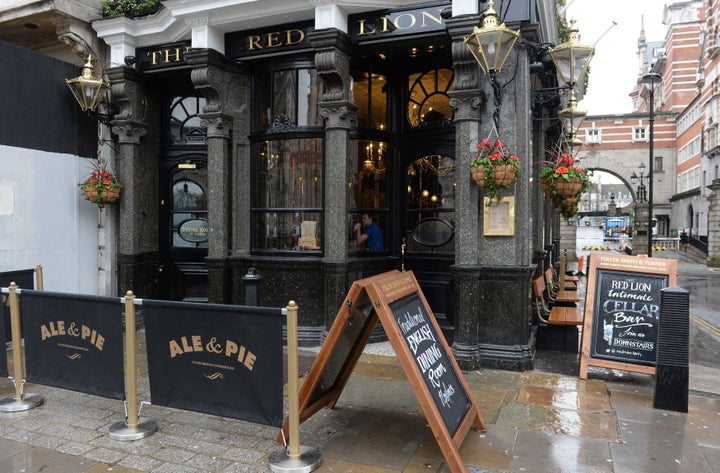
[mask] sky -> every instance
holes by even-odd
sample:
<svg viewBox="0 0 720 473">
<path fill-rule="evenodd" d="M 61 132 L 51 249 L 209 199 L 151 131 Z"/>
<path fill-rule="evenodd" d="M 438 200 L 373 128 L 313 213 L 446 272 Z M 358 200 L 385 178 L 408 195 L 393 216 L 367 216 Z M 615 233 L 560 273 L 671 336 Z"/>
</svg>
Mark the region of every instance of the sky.
<svg viewBox="0 0 720 473">
<path fill-rule="evenodd" d="M 647 42 L 664 41 L 666 28 L 661 22 L 665 4 L 673 4 L 675 0 L 567 0 L 567 19 L 576 18 L 582 44 L 595 44 L 595 54 L 590 64 L 589 86 L 586 95 L 578 104 L 578 109 L 587 111 L 588 115 L 617 114 L 632 112 L 632 104 L 629 94 L 633 91 L 639 72 L 639 61 L 637 53 L 637 43 L 643 23 Z M 613 27 L 613 21 L 618 24 Z"/>
</svg>

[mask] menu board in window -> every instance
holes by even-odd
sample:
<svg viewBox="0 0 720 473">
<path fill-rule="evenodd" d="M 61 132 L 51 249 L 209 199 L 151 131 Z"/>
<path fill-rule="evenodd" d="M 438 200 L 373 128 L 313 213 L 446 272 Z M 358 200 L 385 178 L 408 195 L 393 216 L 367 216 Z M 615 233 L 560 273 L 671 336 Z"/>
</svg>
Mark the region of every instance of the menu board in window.
<svg viewBox="0 0 720 473">
<path fill-rule="evenodd" d="M 660 294 L 662 289 L 676 284 L 677 261 L 668 259 L 597 253 L 593 253 L 590 258 L 583 330 L 580 369 L 580 378 L 587 378 L 588 365 L 650 374 L 654 374 L 657 354 L 657 337 L 660 312 Z"/>
</svg>

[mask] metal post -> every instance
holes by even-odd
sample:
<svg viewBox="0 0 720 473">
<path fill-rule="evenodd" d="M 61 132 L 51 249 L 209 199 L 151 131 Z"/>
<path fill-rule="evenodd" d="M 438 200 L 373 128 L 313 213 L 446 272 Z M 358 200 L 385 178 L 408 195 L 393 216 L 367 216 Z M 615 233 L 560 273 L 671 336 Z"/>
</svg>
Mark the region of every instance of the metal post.
<svg viewBox="0 0 720 473">
<path fill-rule="evenodd" d="M 244 286 L 244 304 L 250 306 L 260 306 L 260 281 L 262 278 L 258 271 L 255 267 L 250 267 L 242 278 Z"/>
<path fill-rule="evenodd" d="M 689 291 L 676 286 L 661 289 L 657 344 L 657 357 L 653 408 L 662 409 L 688 413 L 689 383 Z"/>
<path fill-rule="evenodd" d="M 137 372 L 136 349 L 136 335 L 135 298 L 132 291 L 128 291 L 124 299 L 125 307 L 126 373 L 126 420 L 112 425 L 109 429 L 109 437 L 115 440 L 125 441 L 138 440 L 149 436 L 157 430 L 157 424 L 153 419 L 140 418 L 137 400 Z"/>
<path fill-rule="evenodd" d="M 42 265 L 38 264 L 36 267 L 36 290 L 40 291 L 44 290 L 43 281 L 43 276 Z"/>
<path fill-rule="evenodd" d="M 655 72 L 650 72 L 642 77 L 641 82 L 647 85 L 649 93 L 649 126 L 650 130 L 649 139 L 649 168 L 648 177 L 649 197 L 648 201 L 649 205 L 648 210 L 648 257 L 652 257 L 652 229 L 653 207 L 653 178 L 654 156 L 654 90 L 657 84 L 661 83 L 662 79 L 661 75 Z"/>
<path fill-rule="evenodd" d="M 25 411 L 43 404 L 43 398 L 40 394 L 24 393 L 23 390 L 25 381 L 23 353 L 19 304 L 17 294 L 19 290 L 15 282 L 12 282 L 8 288 L 8 301 L 10 310 L 13 358 L 13 382 L 15 386 L 15 397 L 7 397 L 0 400 L 0 412 L 14 412 Z"/>
<path fill-rule="evenodd" d="M 271 454 L 268 460 L 270 470 L 277 473 L 291 472 L 296 473 L 308 473 L 318 469 L 322 462 L 321 454 L 317 449 L 299 445 L 299 400 L 298 377 L 298 353 L 297 320 L 298 306 L 294 301 L 290 301 L 287 308 L 287 324 L 288 378 L 288 401 L 289 405 L 288 422 L 289 445 L 282 451 Z"/>
<path fill-rule="evenodd" d="M 647 253 L 648 257 L 652 257 L 653 243 L 652 239 L 653 235 L 652 218 L 653 220 L 653 178 L 654 156 L 654 84 L 651 84 L 649 91 L 650 96 L 649 113 L 649 152 L 648 175 L 648 189 L 649 193 L 648 200 L 648 249 Z"/>
</svg>

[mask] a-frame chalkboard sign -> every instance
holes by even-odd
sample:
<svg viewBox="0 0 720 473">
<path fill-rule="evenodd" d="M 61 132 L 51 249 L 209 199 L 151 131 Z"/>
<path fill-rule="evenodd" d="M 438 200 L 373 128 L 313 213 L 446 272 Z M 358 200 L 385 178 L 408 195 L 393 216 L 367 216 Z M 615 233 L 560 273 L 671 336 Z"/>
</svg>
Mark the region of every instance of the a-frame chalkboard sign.
<svg viewBox="0 0 720 473">
<path fill-rule="evenodd" d="M 486 430 L 487 426 L 443 335 L 412 272 L 392 271 L 354 282 L 300 390 L 299 397 L 300 423 L 324 407 L 333 408 L 341 394 L 378 320 L 382 325 L 450 468 L 453 473 L 468 472 L 458 452 L 471 426 L 478 430 Z M 286 419 L 283 429 L 286 439 L 288 423 Z"/>
<path fill-rule="evenodd" d="M 664 288 L 676 285 L 677 275 L 677 260 L 599 253 L 591 253 L 584 313 L 581 348 L 579 378 L 587 379 L 589 366 L 594 366 L 654 375 L 657 355 L 657 331 L 660 314 L 660 291 Z"/>
</svg>

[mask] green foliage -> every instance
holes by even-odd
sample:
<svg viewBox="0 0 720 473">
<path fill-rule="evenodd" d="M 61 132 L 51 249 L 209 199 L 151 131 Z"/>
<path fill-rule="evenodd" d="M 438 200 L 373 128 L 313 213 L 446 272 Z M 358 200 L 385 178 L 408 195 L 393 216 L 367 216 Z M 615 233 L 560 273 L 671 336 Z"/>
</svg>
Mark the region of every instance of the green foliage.
<svg viewBox="0 0 720 473">
<path fill-rule="evenodd" d="M 488 139 L 484 139 L 477 146 L 478 153 L 471 162 L 471 168 L 482 168 L 486 178 L 484 187 L 488 190 L 489 201 L 488 205 L 492 205 L 494 201 L 498 200 L 498 190 L 512 185 L 517 179 L 520 168 L 520 160 L 518 156 L 509 152 L 503 143 L 498 138 L 493 143 Z M 511 181 L 498 185 L 495 180 L 495 170 L 498 165 L 507 165 L 512 166 L 515 170 L 515 176 Z"/>
<path fill-rule="evenodd" d="M 569 27 L 560 15 L 559 13 L 566 4 L 566 0 L 556 0 L 556 10 L 557 20 L 559 35 L 559 44 L 569 41 Z"/>
<path fill-rule="evenodd" d="M 137 16 L 145 14 L 156 8 L 158 0 L 102 0 L 101 4 L 103 17 L 112 16 L 123 14 L 127 14 L 133 16 Z"/>
</svg>

